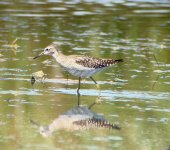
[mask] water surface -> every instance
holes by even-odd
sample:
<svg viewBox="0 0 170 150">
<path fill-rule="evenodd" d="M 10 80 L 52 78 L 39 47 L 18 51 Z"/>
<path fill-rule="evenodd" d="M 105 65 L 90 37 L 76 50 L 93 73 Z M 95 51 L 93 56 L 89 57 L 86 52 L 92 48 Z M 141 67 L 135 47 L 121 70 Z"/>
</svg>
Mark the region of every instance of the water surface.
<svg viewBox="0 0 170 150">
<path fill-rule="evenodd" d="M 71 1 L 35 0 L 28 1 L 24 0 L 20 0 L 16 2 L 9 0 L 5 1 L 1 0 L 0 5 L 0 102 L 1 107 L 0 112 L 0 149 L 34 149 L 38 150 L 47 149 L 108 149 L 125 150 L 129 149 L 134 150 L 138 149 L 155 150 L 167 150 L 170 146 L 170 106 L 169 102 L 170 96 L 170 10 L 170 2 L 167 0 L 144 0 L 132 1 L 116 0 L 112 1 L 106 0 L 97 1 L 93 0 L 86 0 L 82 1 L 76 0 Z M 30 121 L 30 119 L 34 120 L 41 125 L 48 125 L 56 118 L 65 112 L 77 105 L 77 99 L 76 92 L 78 79 L 68 74 L 61 69 L 52 58 L 45 56 L 36 60 L 31 59 L 41 52 L 43 48 L 54 41 L 58 43 L 64 54 L 85 54 L 98 57 L 124 59 L 124 62 L 106 70 L 94 76 L 101 88 L 101 97 L 103 102 L 92 107 L 92 111 L 99 114 L 103 114 L 106 119 L 121 126 L 121 130 L 94 130 L 74 131 L 70 132 L 63 130 L 58 131 L 48 138 L 44 138 L 39 131 Z M 92 81 L 88 79 L 83 79 L 81 87 L 81 104 L 88 106 L 94 102 L 98 96 L 98 91 Z M 46 75 L 46 79 L 42 82 L 37 80 L 32 87 L 30 80 L 33 73 L 42 70 Z"/>
</svg>

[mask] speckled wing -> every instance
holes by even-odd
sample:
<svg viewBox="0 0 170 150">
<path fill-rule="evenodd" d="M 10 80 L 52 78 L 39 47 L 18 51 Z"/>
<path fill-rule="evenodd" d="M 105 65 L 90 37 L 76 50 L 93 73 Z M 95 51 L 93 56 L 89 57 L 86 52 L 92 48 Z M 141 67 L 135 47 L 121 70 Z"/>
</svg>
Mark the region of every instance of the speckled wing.
<svg viewBox="0 0 170 150">
<path fill-rule="evenodd" d="M 97 58 L 89 56 L 77 56 L 76 61 L 76 63 L 85 67 L 92 68 L 96 68 L 94 69 L 107 67 L 119 62 L 123 62 L 123 60 L 121 59 L 117 60 L 109 59 L 105 59 Z"/>
<path fill-rule="evenodd" d="M 81 127 L 88 128 L 102 128 L 115 129 L 119 130 L 122 128 L 118 126 L 118 125 L 110 123 L 109 121 L 100 119 L 99 118 L 91 117 L 93 118 L 89 118 L 87 119 L 74 121 L 73 124 Z"/>
</svg>

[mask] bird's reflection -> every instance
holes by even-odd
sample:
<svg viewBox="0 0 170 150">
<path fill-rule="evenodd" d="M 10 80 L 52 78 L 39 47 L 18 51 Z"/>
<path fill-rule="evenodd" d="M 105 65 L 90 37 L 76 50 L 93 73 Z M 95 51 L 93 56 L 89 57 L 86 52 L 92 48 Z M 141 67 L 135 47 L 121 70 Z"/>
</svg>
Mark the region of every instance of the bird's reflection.
<svg viewBox="0 0 170 150">
<path fill-rule="evenodd" d="M 110 123 L 109 121 L 105 119 L 103 115 L 100 115 L 90 110 L 93 105 L 94 107 L 94 104 L 93 103 L 90 107 L 84 106 L 78 106 L 70 109 L 64 113 L 59 116 L 58 118 L 54 119 L 52 123 L 48 125 L 44 126 L 39 125 L 39 124 L 32 120 L 30 120 L 32 124 L 36 125 L 38 127 L 39 131 L 42 136 L 47 137 L 51 136 L 54 132 L 61 130 L 71 131 L 78 130 L 98 129 L 115 129 L 119 130 L 120 128 L 118 125 Z"/>
</svg>

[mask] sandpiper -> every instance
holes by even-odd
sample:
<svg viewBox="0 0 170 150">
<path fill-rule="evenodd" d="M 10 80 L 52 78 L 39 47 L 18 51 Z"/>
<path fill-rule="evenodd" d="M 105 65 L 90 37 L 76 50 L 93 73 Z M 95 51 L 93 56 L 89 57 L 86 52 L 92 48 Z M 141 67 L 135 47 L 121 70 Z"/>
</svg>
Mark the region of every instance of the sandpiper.
<svg viewBox="0 0 170 150">
<path fill-rule="evenodd" d="M 113 59 L 95 58 L 95 57 L 84 55 L 64 55 L 59 48 L 55 43 L 52 43 L 44 49 L 44 51 L 37 56 L 32 59 L 35 59 L 43 55 L 48 55 L 53 56 L 60 65 L 61 66 L 67 71 L 71 74 L 78 77 L 79 79 L 78 87 L 77 91 L 78 97 L 78 107 L 80 103 L 79 102 L 80 92 L 79 94 L 81 78 L 90 78 L 97 86 L 97 83 L 92 76 L 97 73 L 119 62 L 124 62 L 122 61 L 124 60 L 120 59 L 115 60 Z"/>
</svg>

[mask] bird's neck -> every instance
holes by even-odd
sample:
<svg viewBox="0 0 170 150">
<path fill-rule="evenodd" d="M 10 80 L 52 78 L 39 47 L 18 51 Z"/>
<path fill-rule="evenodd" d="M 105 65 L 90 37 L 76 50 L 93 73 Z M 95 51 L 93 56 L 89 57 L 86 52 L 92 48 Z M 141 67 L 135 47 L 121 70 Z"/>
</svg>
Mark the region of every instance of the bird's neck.
<svg viewBox="0 0 170 150">
<path fill-rule="evenodd" d="M 63 63 L 61 62 L 66 61 L 66 57 L 68 57 L 60 52 L 56 52 L 58 53 L 55 53 L 52 55 L 58 63 Z"/>
<path fill-rule="evenodd" d="M 55 57 L 56 61 L 58 58 L 64 56 L 62 55 L 65 55 L 60 52 L 56 52 L 52 55 L 54 59 Z"/>
</svg>

